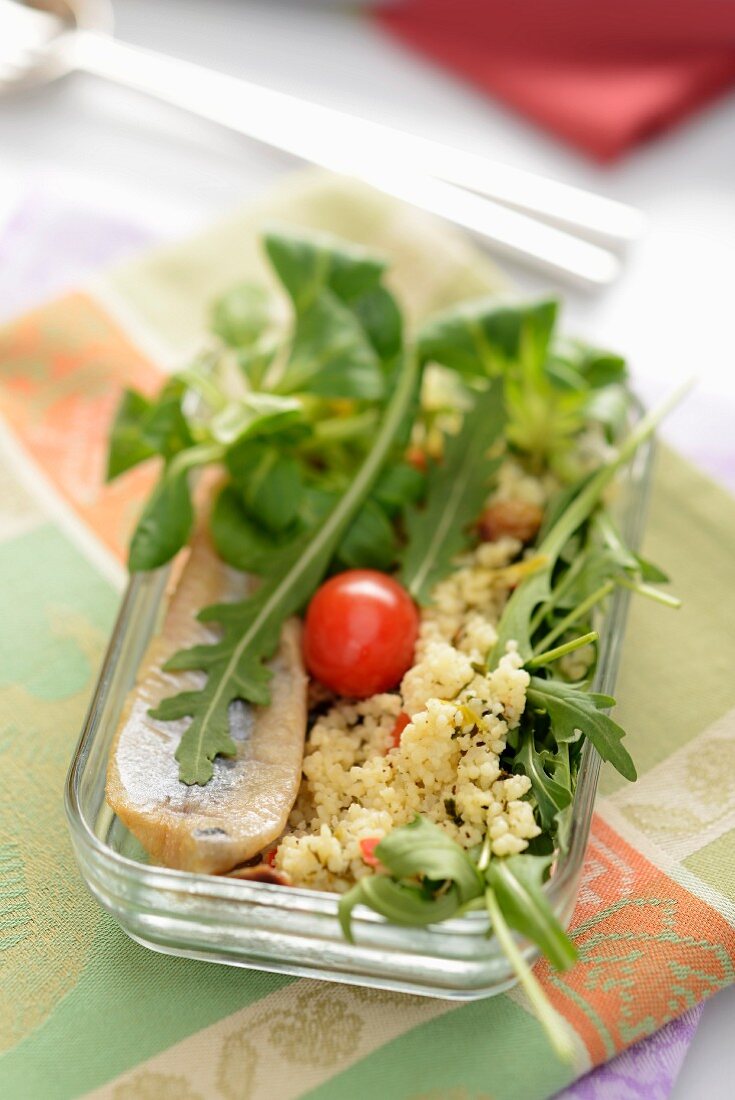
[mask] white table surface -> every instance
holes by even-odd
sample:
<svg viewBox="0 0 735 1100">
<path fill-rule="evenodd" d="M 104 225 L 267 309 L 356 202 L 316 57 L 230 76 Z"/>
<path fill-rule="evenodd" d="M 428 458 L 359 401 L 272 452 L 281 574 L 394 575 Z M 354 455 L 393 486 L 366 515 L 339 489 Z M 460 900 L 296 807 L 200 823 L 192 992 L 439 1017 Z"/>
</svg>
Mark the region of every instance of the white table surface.
<svg viewBox="0 0 735 1100">
<path fill-rule="evenodd" d="M 287 3 L 277 0 L 115 0 L 119 36 L 322 102 L 605 193 L 640 206 L 650 218 L 649 234 L 631 251 L 622 280 L 603 294 L 567 293 L 567 327 L 628 354 L 640 390 L 650 397 L 694 373 L 700 381 L 696 394 L 670 420 L 664 432 L 696 460 L 706 453 L 708 436 L 735 434 L 735 278 L 735 96 L 727 97 L 676 131 L 611 169 L 597 168 L 514 115 L 399 46 L 364 19 L 333 4 Z M 111 208 L 168 236 L 184 235 L 260 190 L 294 163 L 289 158 L 130 93 L 82 76 L 0 105 L 0 225 L 30 182 L 42 175 L 103 208 Z M 673 1093 L 675 1100 L 724 1100 L 735 1095 L 735 989 L 718 995 L 709 1005 Z M 548 287 L 548 280 L 517 269 L 512 274 L 527 290 Z"/>
</svg>

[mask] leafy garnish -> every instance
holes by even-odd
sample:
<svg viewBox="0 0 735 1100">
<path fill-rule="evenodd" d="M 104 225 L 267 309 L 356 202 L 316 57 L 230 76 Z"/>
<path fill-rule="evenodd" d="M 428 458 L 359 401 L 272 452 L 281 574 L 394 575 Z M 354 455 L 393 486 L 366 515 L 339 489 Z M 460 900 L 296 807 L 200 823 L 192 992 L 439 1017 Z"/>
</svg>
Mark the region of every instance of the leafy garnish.
<svg viewBox="0 0 735 1100">
<path fill-rule="evenodd" d="M 150 400 L 136 391 L 129 389 L 124 391 L 111 431 L 107 467 L 107 480 L 111 481 L 123 473 L 149 458 L 158 455 L 167 460 L 195 443 L 182 409 L 185 388 L 179 380 L 174 378 L 167 382 L 155 400 Z"/>
<path fill-rule="evenodd" d="M 521 734 L 520 743 L 513 762 L 530 780 L 538 808 L 541 824 L 545 830 L 554 831 L 557 826 L 559 816 L 571 804 L 572 796 L 571 782 L 567 763 L 560 752 L 552 753 L 545 749 L 537 750 L 533 730 L 528 724 Z"/>
<path fill-rule="evenodd" d="M 553 735 L 558 743 L 574 741 L 583 733 L 594 745 L 602 759 L 612 764 L 623 777 L 632 781 L 636 780 L 636 769 L 630 755 L 621 743 L 626 732 L 604 711 L 616 703 L 611 697 L 585 690 L 579 686 L 532 676 L 527 695 L 528 703 L 537 709 L 548 713 L 551 720 Z"/>
<path fill-rule="evenodd" d="M 345 937 L 352 942 L 352 915 L 356 905 L 364 905 L 395 924 L 419 927 L 447 920 L 478 899 L 484 900 L 496 936 L 510 964 L 532 999 L 538 1018 L 559 1056 L 567 1059 L 570 1053 L 568 1037 L 510 934 L 509 927 L 531 940 L 558 969 L 568 969 L 577 959 L 576 950 L 552 910 L 542 887 L 552 858 L 527 855 L 491 860 L 481 867 L 439 827 L 419 815 L 410 824 L 393 829 L 373 850 L 386 872 L 364 877 L 339 901 L 338 914 Z"/>
<path fill-rule="evenodd" d="M 239 349 L 252 347 L 262 336 L 273 322 L 273 309 L 271 297 L 263 287 L 250 283 L 243 283 L 235 286 L 215 301 L 212 308 L 211 329 L 228 346 Z"/>
<path fill-rule="evenodd" d="M 456 913 L 460 906 L 481 895 L 483 887 L 482 877 L 466 852 L 433 823 L 417 815 L 412 823 L 392 830 L 375 848 L 375 855 L 392 876 L 367 876 L 339 900 L 339 917 L 345 936 L 351 940 L 351 914 L 356 905 L 363 904 L 396 923 L 412 925 L 424 925 L 447 919 Z"/>
<path fill-rule="evenodd" d="M 417 602 L 425 604 L 430 602 L 431 592 L 438 581 L 451 570 L 453 560 L 469 543 L 468 527 L 477 517 L 489 490 L 489 482 L 500 461 L 497 457 L 488 457 L 488 450 L 500 437 L 505 423 L 501 383 L 495 379 L 486 390 L 478 395 L 473 408 L 464 418 L 461 432 L 448 441 L 442 461 L 432 466 L 428 476 L 426 504 L 409 512 L 406 520 L 408 543 L 404 551 L 401 580 Z"/>
<path fill-rule="evenodd" d="M 631 458 L 641 444 L 650 437 L 661 420 L 680 398 L 684 390 L 679 390 L 656 409 L 640 420 L 623 442 L 616 456 L 605 464 L 591 477 L 585 478 L 578 492 L 571 499 L 538 546 L 538 553 L 547 559 L 546 566 L 525 579 L 510 597 L 499 623 L 497 640 L 489 658 L 490 665 L 495 664 L 505 652 L 508 642 L 516 642 L 520 653 L 526 660 L 532 656 L 531 623 L 535 608 L 549 598 L 551 590 L 551 574 L 564 548 L 571 537 L 588 518 L 599 503 L 605 489 L 617 473 Z"/>
<path fill-rule="evenodd" d="M 544 955 L 557 969 L 566 970 L 577 961 L 577 951 L 562 929 L 550 906 L 542 887 L 548 873 L 552 857 L 523 854 L 489 861 L 486 873 L 487 881 L 498 900 L 508 924 L 538 946 Z"/>
<path fill-rule="evenodd" d="M 571 1063 L 574 1057 L 574 1048 L 568 1025 L 555 1011 L 517 946 L 510 932 L 504 911 L 494 890 L 488 886 L 485 897 L 487 910 L 493 929 L 503 951 L 523 988 L 554 1051 L 561 1060 Z"/>
<path fill-rule="evenodd" d="M 162 702 L 152 714 L 163 721 L 189 715 L 193 719 L 184 733 L 176 751 L 181 781 L 188 784 L 207 784 L 213 773 L 213 761 L 218 754 L 232 755 L 236 748 L 229 731 L 229 707 L 232 702 L 240 699 L 266 706 L 269 701 L 268 684 L 271 674 L 265 663 L 275 652 L 284 621 L 304 604 L 325 572 L 338 542 L 375 482 L 413 396 L 417 375 L 416 360 L 408 359 L 374 443 L 355 478 L 316 534 L 297 540 L 281 562 L 281 571 L 268 578 L 252 597 L 242 602 L 205 608 L 198 617 L 203 621 L 218 622 L 225 633 L 219 642 L 181 651 L 168 662 L 168 670 L 201 669 L 207 673 L 206 685 L 199 691 L 182 693 Z"/>
<path fill-rule="evenodd" d="M 577 437 L 594 421 L 608 428 L 620 407 L 619 401 L 614 409 L 598 400 L 615 388 L 624 394 L 623 412 L 627 411 L 627 396 L 617 384 L 625 377 L 625 363 L 620 358 L 580 343 L 560 340 L 554 333 L 559 303 L 547 300 L 529 303 L 499 302 L 495 299 L 484 299 L 456 306 L 425 324 L 418 339 L 421 359 L 448 367 L 467 378 L 502 376 L 508 420 L 506 435 L 511 444 L 527 455 L 534 470 L 552 469 L 565 480 L 575 477 L 574 447 Z"/>
<path fill-rule="evenodd" d="M 338 245 L 326 238 L 271 232 L 265 237 L 265 247 L 275 270 L 291 298 L 295 313 L 295 328 L 286 364 L 276 386 L 277 392 L 285 394 L 306 391 L 326 397 L 372 399 L 381 398 L 386 388 L 381 367 L 381 354 L 387 346 L 394 355 L 400 344 L 400 328 L 397 341 L 394 329 L 397 310 L 387 313 L 388 292 L 379 286 L 385 263 L 366 250 L 353 246 Z M 372 301 L 378 288 L 385 307 L 378 319 L 364 307 L 366 299 Z M 376 331 L 386 338 L 376 340 Z"/>
</svg>

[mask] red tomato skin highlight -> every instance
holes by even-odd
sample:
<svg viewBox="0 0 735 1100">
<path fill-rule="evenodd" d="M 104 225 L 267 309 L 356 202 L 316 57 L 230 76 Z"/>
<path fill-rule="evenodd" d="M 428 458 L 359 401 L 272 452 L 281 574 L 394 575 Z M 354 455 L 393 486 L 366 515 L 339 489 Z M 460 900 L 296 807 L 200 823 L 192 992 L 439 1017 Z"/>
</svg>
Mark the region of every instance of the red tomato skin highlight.
<svg viewBox="0 0 735 1100">
<path fill-rule="evenodd" d="M 409 595 L 394 578 L 374 570 L 348 570 L 329 579 L 316 592 L 307 609 L 304 633 L 304 658 L 309 673 L 330 689 L 347 697 L 362 698 L 395 688 L 412 664 L 419 623 L 418 609 Z"/>
</svg>

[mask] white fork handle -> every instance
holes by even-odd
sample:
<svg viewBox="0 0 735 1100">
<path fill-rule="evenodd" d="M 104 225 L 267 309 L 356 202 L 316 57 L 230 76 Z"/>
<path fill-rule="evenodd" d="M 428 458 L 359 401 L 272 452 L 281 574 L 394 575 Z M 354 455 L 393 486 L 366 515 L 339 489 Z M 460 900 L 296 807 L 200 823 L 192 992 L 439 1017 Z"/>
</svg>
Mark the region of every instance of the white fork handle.
<svg viewBox="0 0 735 1100">
<path fill-rule="evenodd" d="M 428 174 L 428 153 L 422 157 L 421 149 L 444 148 L 343 114 L 188 62 L 123 43 L 108 36 L 81 31 L 70 40 L 70 63 L 83 70 L 127 86 L 341 174 L 358 177 L 380 190 L 486 237 L 504 250 L 587 284 L 604 285 L 616 277 L 620 265 L 611 252 Z M 486 172 L 492 170 L 481 158 L 477 158 Z M 444 150 L 447 162 L 456 152 Z M 449 165 L 445 164 L 440 174 L 447 177 Z"/>
</svg>

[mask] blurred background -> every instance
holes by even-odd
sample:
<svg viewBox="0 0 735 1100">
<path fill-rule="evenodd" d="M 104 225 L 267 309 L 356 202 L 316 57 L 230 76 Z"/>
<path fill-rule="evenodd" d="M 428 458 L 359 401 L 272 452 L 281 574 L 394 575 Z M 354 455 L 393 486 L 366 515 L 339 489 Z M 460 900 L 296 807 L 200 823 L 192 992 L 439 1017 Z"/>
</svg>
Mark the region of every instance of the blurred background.
<svg viewBox="0 0 735 1100">
<path fill-rule="evenodd" d="M 354 114 L 620 199 L 645 212 L 648 232 L 624 256 L 622 275 L 613 286 L 597 292 L 566 288 L 566 328 L 628 354 L 639 391 L 651 400 L 685 377 L 696 375 L 699 388 L 664 429 L 681 449 L 720 480 L 735 488 L 735 370 L 732 329 L 735 252 L 735 0 L 625 0 L 593 4 L 572 0 L 401 0 L 366 5 L 320 0 L 114 0 L 115 31 L 119 38 Z M 294 158 L 95 77 L 75 75 L 0 99 L 0 314 L 5 318 L 148 243 L 191 233 L 264 189 L 299 163 Z M 675 1097 L 722 1096 L 716 1085 L 735 1071 L 731 1041 L 725 1037 L 735 1011 L 732 991 L 709 1005 L 675 1090 Z M 561 289 L 549 276 L 511 262 L 506 267 L 522 291 Z"/>
</svg>

